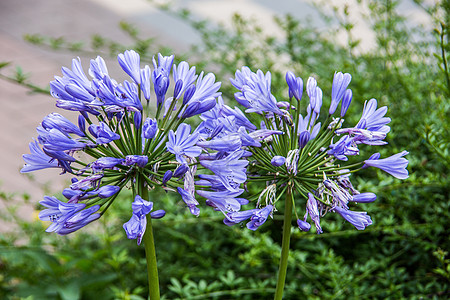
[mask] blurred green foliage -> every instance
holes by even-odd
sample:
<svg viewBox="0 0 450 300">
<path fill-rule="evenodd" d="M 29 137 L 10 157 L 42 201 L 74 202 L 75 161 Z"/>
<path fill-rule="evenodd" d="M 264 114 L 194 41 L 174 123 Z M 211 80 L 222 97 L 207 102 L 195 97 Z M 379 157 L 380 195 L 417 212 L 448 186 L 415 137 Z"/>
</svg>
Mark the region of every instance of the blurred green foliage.
<svg viewBox="0 0 450 300">
<path fill-rule="evenodd" d="M 421 1 L 415 1 L 436 23 L 435 33 L 416 26 L 398 13 L 397 1 L 369 1 L 363 2 L 369 9 L 366 21 L 375 34 L 376 42 L 370 49 L 362 49 L 360 41 L 354 38 L 354 26 L 349 20 L 349 7 L 337 7 L 329 14 L 321 13 L 328 29 L 319 31 L 308 23 L 287 15 L 275 20 L 284 33 L 283 37 L 267 36 L 257 23 L 235 14 L 232 30 L 197 20 L 186 10 L 175 11 L 166 6 L 160 8 L 183 19 L 198 31 L 204 43 L 176 58 L 180 60 L 187 58 L 203 69 L 214 71 L 222 84 L 225 99 L 232 101 L 234 91 L 227 79 L 243 66 L 272 71 L 272 90 L 279 101 L 287 97 L 284 75 L 288 69 L 305 79 L 312 74 L 316 77 L 326 97 L 330 97 L 332 77 L 335 70 L 351 73 L 354 99 L 347 116 L 347 124 L 355 124 L 359 118 L 364 101 L 373 97 L 382 105 L 388 105 L 392 131 L 388 135 L 389 147 L 379 148 L 383 157 L 408 149 L 410 179 L 401 182 L 381 172 L 370 169 L 352 180 L 359 190 L 375 192 L 379 197 L 375 203 L 358 205 L 372 216 L 374 224 L 361 233 L 332 214 L 321 220 L 326 233 L 319 235 L 303 233 L 293 228 L 285 299 L 446 299 L 450 298 L 449 219 L 449 108 L 450 104 L 449 39 L 450 35 L 448 1 L 429 6 Z M 18 223 L 15 231 L 0 235 L 0 299 L 144 299 L 146 284 L 144 249 L 127 238 L 120 226 L 129 219 L 131 196 L 123 195 L 98 223 L 66 238 L 46 233 L 41 222 L 27 222 L 20 220 L 12 207 L 0 214 L 10 222 Z M 165 299 L 270 299 L 274 291 L 280 248 L 282 219 L 276 218 L 255 232 L 236 226 L 230 228 L 222 224 L 220 215 L 204 208 L 200 218 L 191 217 L 175 194 L 161 194 L 152 195 L 169 214 L 154 224 L 162 293 Z M 127 45 L 95 35 L 90 45 L 42 36 L 26 36 L 29 42 L 54 49 L 115 55 L 125 49 L 135 48 L 147 62 L 156 51 L 168 54 L 172 50 L 159 46 L 153 38 L 142 38 L 132 24 L 120 23 L 121 28 L 130 35 L 133 44 Z M 29 83 L 22 71 L 18 70 L 16 76 L 0 76 L 27 86 L 34 92 L 46 91 Z M 19 200 L 3 193 L 1 197 L 8 202 Z M 344 43 L 336 38 L 341 35 L 348 37 Z"/>
</svg>

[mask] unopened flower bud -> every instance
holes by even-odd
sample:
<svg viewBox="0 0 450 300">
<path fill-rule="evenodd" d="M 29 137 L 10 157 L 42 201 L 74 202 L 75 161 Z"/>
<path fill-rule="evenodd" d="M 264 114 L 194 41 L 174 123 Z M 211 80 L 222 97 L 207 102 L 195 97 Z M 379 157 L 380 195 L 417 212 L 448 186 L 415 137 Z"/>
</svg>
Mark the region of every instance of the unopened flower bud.
<svg viewBox="0 0 450 300">
<path fill-rule="evenodd" d="M 297 222 L 297 224 L 300 229 L 301 230 L 306 232 L 310 230 L 311 226 L 308 222 L 298 219 Z"/>
<path fill-rule="evenodd" d="M 143 131 L 142 133 L 144 138 L 149 139 L 151 139 L 155 136 L 158 129 L 157 123 L 155 119 L 147 118 L 144 122 L 143 127 Z"/>
<path fill-rule="evenodd" d="M 178 178 L 184 175 L 189 169 L 189 167 L 185 164 L 180 165 L 178 168 L 177 168 L 173 174 L 173 176 Z"/>
<path fill-rule="evenodd" d="M 171 170 L 167 170 L 169 171 L 166 171 L 164 175 L 162 181 L 162 183 L 165 187 L 165 185 L 172 177 L 173 176 L 173 172 Z"/>
<path fill-rule="evenodd" d="M 101 198 L 107 198 L 112 196 L 121 190 L 119 186 L 107 185 L 106 186 L 102 186 L 102 187 L 98 189 L 98 196 Z"/>
<path fill-rule="evenodd" d="M 308 131 L 304 131 L 300 133 L 299 138 L 299 147 L 300 149 L 305 147 L 308 142 L 309 142 L 310 138 L 310 132 Z"/>
<path fill-rule="evenodd" d="M 281 156 L 274 156 L 271 160 L 271 164 L 276 167 L 282 166 L 285 162 L 285 157 Z"/>
<path fill-rule="evenodd" d="M 134 124 L 136 128 L 139 128 L 141 124 L 142 118 L 142 116 L 140 112 L 138 111 L 134 113 Z"/>
<path fill-rule="evenodd" d="M 164 210 L 158 210 L 151 212 L 150 215 L 152 219 L 159 219 L 164 217 L 166 213 Z"/>
</svg>

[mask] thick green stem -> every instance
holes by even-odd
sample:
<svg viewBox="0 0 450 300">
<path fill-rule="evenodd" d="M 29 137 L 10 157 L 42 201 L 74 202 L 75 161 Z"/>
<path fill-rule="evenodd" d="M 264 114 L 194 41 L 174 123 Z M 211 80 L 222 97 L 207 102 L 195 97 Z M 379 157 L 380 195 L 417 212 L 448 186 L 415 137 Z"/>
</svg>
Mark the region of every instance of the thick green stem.
<svg viewBox="0 0 450 300">
<path fill-rule="evenodd" d="M 160 298 L 159 282 L 157 266 L 156 254 L 155 249 L 153 232 L 152 225 L 152 220 L 150 214 L 145 217 L 147 217 L 147 223 L 146 230 L 144 234 L 143 239 L 145 249 L 147 266 L 148 277 L 149 291 L 149 300 L 159 300 Z M 148 201 L 148 189 L 144 185 L 145 181 L 142 177 L 139 181 L 139 194 L 143 199 Z"/>
<path fill-rule="evenodd" d="M 280 260 L 278 276 L 276 290 L 274 300 L 280 300 L 282 299 L 285 283 L 287 267 L 289 252 L 290 238 L 291 226 L 293 202 L 292 195 L 292 187 L 290 186 L 286 190 L 285 208 L 283 229 L 282 244 L 281 256 Z"/>
</svg>

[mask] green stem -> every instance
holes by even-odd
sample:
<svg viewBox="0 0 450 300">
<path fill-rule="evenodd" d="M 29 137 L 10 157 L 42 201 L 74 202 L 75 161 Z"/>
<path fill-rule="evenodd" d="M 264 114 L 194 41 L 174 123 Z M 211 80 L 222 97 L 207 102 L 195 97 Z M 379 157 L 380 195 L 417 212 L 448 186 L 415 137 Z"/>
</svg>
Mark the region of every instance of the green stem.
<svg viewBox="0 0 450 300">
<path fill-rule="evenodd" d="M 156 254 L 155 249 L 153 232 L 152 225 L 152 220 L 150 214 L 147 214 L 147 224 L 143 239 L 145 250 L 146 256 L 148 277 L 149 293 L 149 300 L 159 300 L 160 298 L 159 282 L 157 266 Z M 143 199 L 148 201 L 148 190 L 145 186 L 145 181 L 143 178 L 139 178 L 139 186 L 138 188 L 139 194 Z"/>
<path fill-rule="evenodd" d="M 289 186 L 286 193 L 285 205 L 284 222 L 283 227 L 282 246 L 280 262 L 277 282 L 275 295 L 274 300 L 280 300 L 282 299 L 286 276 L 289 251 L 290 238 L 291 226 L 293 202 L 292 193 L 292 188 L 293 187 Z"/>
</svg>

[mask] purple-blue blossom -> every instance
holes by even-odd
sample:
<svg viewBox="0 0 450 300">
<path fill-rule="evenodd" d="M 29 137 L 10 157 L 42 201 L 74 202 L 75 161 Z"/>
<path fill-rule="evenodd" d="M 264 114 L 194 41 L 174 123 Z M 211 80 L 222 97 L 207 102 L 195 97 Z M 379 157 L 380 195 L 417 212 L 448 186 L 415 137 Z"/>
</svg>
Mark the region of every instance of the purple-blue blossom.
<svg viewBox="0 0 450 300">
<path fill-rule="evenodd" d="M 329 114 L 331 115 L 335 112 L 337 107 L 342 99 L 351 80 L 351 75 L 347 73 L 343 74 L 342 72 L 338 72 L 334 74 L 334 75 L 332 87 L 332 91 L 331 102 L 329 110 Z"/>
<path fill-rule="evenodd" d="M 95 174 L 96 173 L 103 171 L 105 169 L 111 169 L 115 167 L 117 165 L 123 163 L 124 159 L 120 158 L 110 157 L 100 157 L 100 158 L 93 162 L 90 166 Z"/>
<path fill-rule="evenodd" d="M 399 179 L 405 179 L 409 177 L 407 168 L 408 164 L 408 160 L 402 157 L 410 153 L 406 151 L 401 151 L 403 152 L 398 153 L 387 158 L 381 159 L 369 159 L 364 161 L 365 166 L 369 166 L 378 168 L 382 170 Z"/>
<path fill-rule="evenodd" d="M 196 200 L 194 195 L 182 188 L 178 187 L 177 189 L 178 193 L 182 196 L 183 201 L 185 202 L 188 207 L 190 211 L 193 215 L 198 216 L 200 212 L 199 208 L 196 206 L 199 205 L 198 201 Z"/>
<path fill-rule="evenodd" d="M 144 167 L 147 165 L 148 161 L 148 156 L 144 155 L 127 155 L 125 158 L 124 166 L 130 166 L 135 164 L 139 167 Z"/>
<path fill-rule="evenodd" d="M 123 70 L 131 77 L 136 84 L 141 84 L 140 67 L 140 57 L 138 53 L 137 53 L 133 50 L 127 50 L 123 53 L 118 54 L 118 61 Z"/>
<path fill-rule="evenodd" d="M 153 206 L 153 202 L 142 199 L 142 196 L 136 195 L 134 200 L 132 204 L 132 215 L 129 221 L 123 224 L 123 227 L 129 239 L 136 239 L 139 246 L 146 230 L 147 222 L 147 216 L 150 212 L 150 217 L 157 219 L 162 218 L 165 214 L 165 210 L 158 210 L 151 213 Z"/>
<path fill-rule="evenodd" d="M 175 89 L 174 96 L 175 99 L 178 99 L 183 93 L 186 89 L 194 83 L 198 76 L 195 74 L 196 70 L 195 66 L 190 68 L 188 63 L 184 61 L 183 61 L 178 64 L 178 66 L 174 64 L 173 68 L 173 72 L 174 82 L 179 85 L 179 87 Z"/>
<path fill-rule="evenodd" d="M 352 198 L 350 201 L 356 202 L 359 203 L 369 203 L 375 201 L 377 197 L 376 194 L 369 192 L 365 192 L 367 193 L 362 193 L 355 195 L 354 194 Z"/>
<path fill-rule="evenodd" d="M 54 128 L 47 130 L 41 130 L 38 139 L 43 142 L 43 147 L 47 150 L 53 151 L 80 150 L 86 147 L 86 144 L 70 137 L 59 130 Z"/>
<path fill-rule="evenodd" d="M 343 218 L 354 226 L 359 230 L 363 230 L 368 226 L 372 224 L 372 221 L 369 215 L 367 215 L 367 212 L 355 211 L 351 211 L 337 206 L 332 209 L 332 210 L 340 214 Z"/>
<path fill-rule="evenodd" d="M 75 134 L 82 137 L 86 135 L 74 124 L 68 120 L 68 119 L 57 113 L 51 113 L 43 119 L 42 123 L 42 127 L 48 130 L 54 128 L 66 134 Z"/>
<path fill-rule="evenodd" d="M 70 233 L 79 229 L 98 218 L 99 214 L 92 214 L 99 209 L 98 204 L 86 209 L 85 210 L 86 204 L 82 203 L 66 203 L 61 201 L 54 197 L 45 196 L 44 200 L 40 201 L 40 204 L 48 208 L 43 210 L 39 214 L 39 219 L 43 221 L 50 221 L 53 223 L 45 230 L 48 232 L 55 232 L 62 235 Z"/>
<path fill-rule="evenodd" d="M 54 159 L 43 152 L 37 141 L 34 141 L 29 143 L 30 154 L 23 154 L 23 158 L 26 164 L 23 167 L 20 172 L 23 173 L 49 168 L 58 168 L 59 166 L 58 162 Z"/>
<path fill-rule="evenodd" d="M 372 131 L 376 131 L 389 132 L 388 126 L 386 124 L 390 123 L 391 119 L 384 116 L 388 110 L 386 106 L 381 107 L 377 109 L 377 99 L 372 99 L 365 102 L 362 116 L 358 124 L 354 127 L 358 128 L 365 129 Z"/>
<path fill-rule="evenodd" d="M 309 223 L 300 219 L 297 219 L 297 224 L 300 229 L 301 230 L 306 232 L 310 230 L 311 226 Z"/>
<path fill-rule="evenodd" d="M 100 145 L 101 144 L 106 144 L 111 142 L 111 141 L 120 139 L 120 135 L 112 131 L 108 126 L 108 125 L 103 122 L 100 122 L 99 125 L 91 124 L 88 129 L 91 134 L 96 138 L 96 143 Z"/>
<path fill-rule="evenodd" d="M 155 136 L 157 132 L 158 128 L 157 121 L 154 119 L 150 118 L 146 118 L 143 125 L 142 132 L 143 137 L 147 139 L 153 139 Z"/>
<path fill-rule="evenodd" d="M 284 165 L 284 164 L 286 160 L 286 158 L 282 156 L 274 156 L 271 160 L 271 164 L 276 167 L 280 167 L 280 166 Z"/>
<path fill-rule="evenodd" d="M 302 97 L 303 89 L 303 82 L 301 78 L 300 77 L 296 77 L 292 72 L 288 71 L 286 74 L 286 81 L 288 85 L 289 89 L 289 96 L 290 98 L 294 97 L 297 101 L 300 101 Z"/>
<path fill-rule="evenodd" d="M 198 139 L 198 133 L 191 134 L 191 128 L 189 124 L 182 123 L 177 129 L 175 133 L 171 129 L 168 135 L 168 141 L 166 144 L 167 150 L 175 155 L 178 162 L 182 164 L 186 164 L 187 162 L 185 157 L 195 157 L 199 156 L 201 152 L 201 148 L 198 146 L 196 146 Z"/>
<path fill-rule="evenodd" d="M 121 188 L 119 186 L 111 185 L 106 185 L 101 187 L 100 187 L 97 192 L 99 198 L 104 199 L 104 198 L 108 198 L 119 192 Z"/>
<path fill-rule="evenodd" d="M 246 168 L 249 162 L 246 160 L 241 159 L 244 153 L 244 150 L 239 150 L 232 153 L 225 158 L 212 161 L 206 160 L 201 160 L 200 163 L 202 166 L 210 170 L 219 177 L 223 184 L 228 190 L 233 191 L 237 190 L 240 184 L 245 182 L 247 178 L 246 172 Z"/>
<path fill-rule="evenodd" d="M 312 193 L 308 193 L 308 198 L 306 206 L 306 213 L 304 219 L 305 222 L 308 214 L 310 216 L 312 221 L 314 222 L 317 231 L 317 235 L 318 234 L 324 233 L 320 225 L 320 216 L 317 201 Z"/>
<path fill-rule="evenodd" d="M 268 205 L 264 207 L 264 208 L 257 211 L 250 217 L 250 222 L 246 223 L 247 228 L 254 231 L 259 228 L 262 224 L 264 224 L 267 219 L 272 212 L 273 211 L 273 207 L 272 205 Z"/>
</svg>

